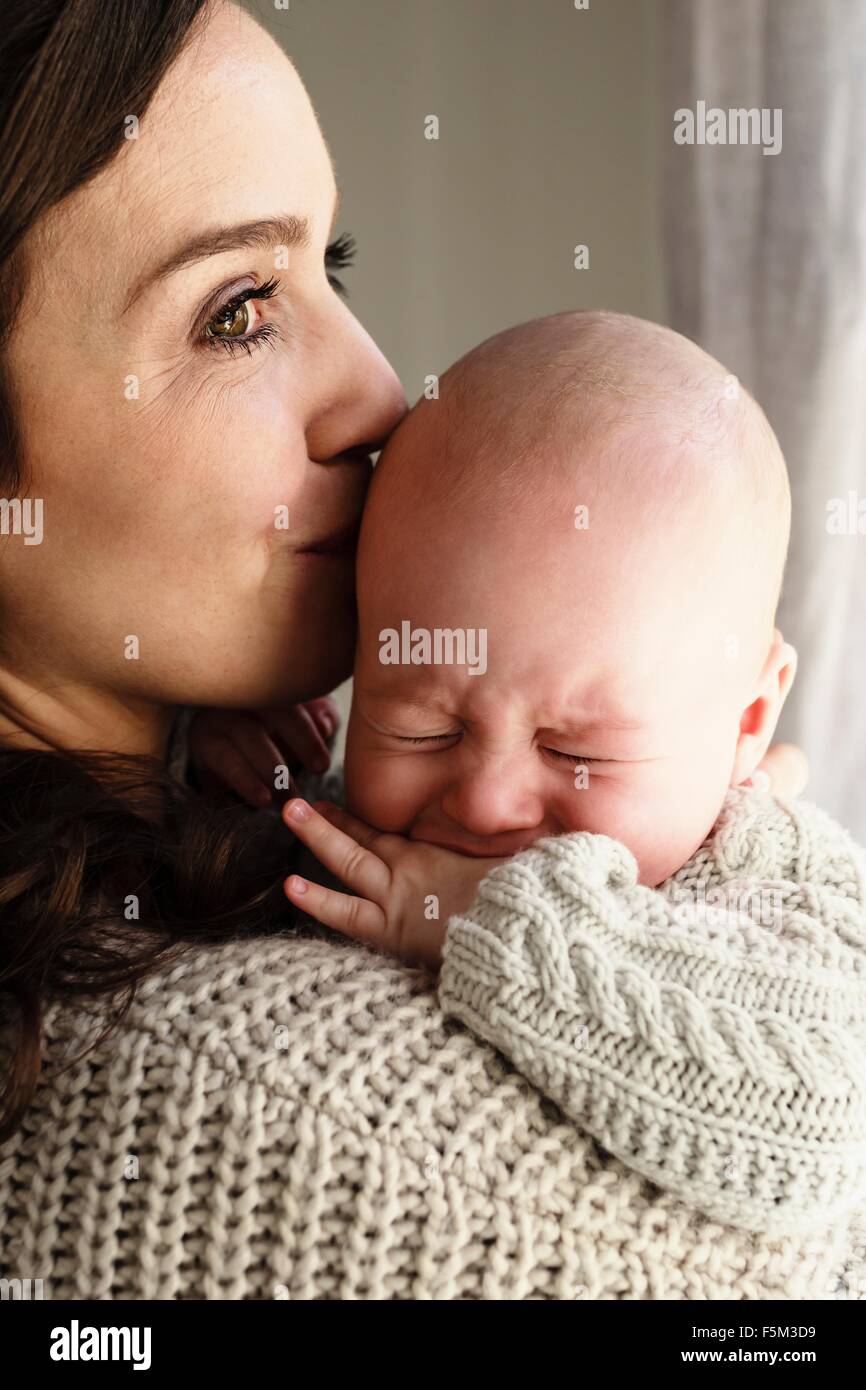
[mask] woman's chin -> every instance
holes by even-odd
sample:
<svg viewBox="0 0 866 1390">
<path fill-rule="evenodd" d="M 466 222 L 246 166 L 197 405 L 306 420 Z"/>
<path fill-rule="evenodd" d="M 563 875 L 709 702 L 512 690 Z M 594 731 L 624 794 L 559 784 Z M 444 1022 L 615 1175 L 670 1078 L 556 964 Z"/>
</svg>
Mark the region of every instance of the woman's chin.
<svg viewBox="0 0 866 1390">
<path fill-rule="evenodd" d="M 274 674 L 272 679 L 263 685 L 262 698 L 256 699 L 254 707 L 297 704 L 329 694 L 352 674 L 354 651 L 354 628 L 343 638 L 343 634 L 328 634 L 333 638 L 327 650 L 289 654 L 285 668 Z"/>
</svg>

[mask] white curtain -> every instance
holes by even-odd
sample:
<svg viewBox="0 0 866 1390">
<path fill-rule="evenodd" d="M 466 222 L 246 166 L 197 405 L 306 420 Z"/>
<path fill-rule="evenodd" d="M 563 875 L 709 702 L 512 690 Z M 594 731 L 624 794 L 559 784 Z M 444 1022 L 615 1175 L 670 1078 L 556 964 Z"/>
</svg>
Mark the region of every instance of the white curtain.
<svg viewBox="0 0 866 1390">
<path fill-rule="evenodd" d="M 664 242 L 671 323 L 727 364 L 760 401 L 776 430 L 788 461 L 793 497 L 793 535 L 779 623 L 800 654 L 800 668 L 779 732 L 805 749 L 812 764 L 810 795 L 866 843 L 866 0 L 665 0 L 662 36 L 665 58 L 661 124 L 664 153 Z M 706 107 L 782 109 L 782 149 L 765 156 L 760 146 L 674 143 L 675 110 Z M 847 534 L 829 534 L 830 511 L 847 525 Z M 861 502 L 863 535 L 855 525 Z"/>
</svg>

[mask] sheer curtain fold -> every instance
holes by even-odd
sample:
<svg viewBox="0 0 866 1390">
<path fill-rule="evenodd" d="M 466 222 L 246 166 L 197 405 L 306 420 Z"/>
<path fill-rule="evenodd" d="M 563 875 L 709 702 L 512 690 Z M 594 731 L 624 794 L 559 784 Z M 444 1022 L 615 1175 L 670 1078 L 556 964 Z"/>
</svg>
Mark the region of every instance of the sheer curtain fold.
<svg viewBox="0 0 866 1390">
<path fill-rule="evenodd" d="M 776 430 L 788 461 L 794 506 L 791 547 L 779 623 L 800 654 L 799 672 L 779 732 L 804 747 L 813 766 L 809 794 L 866 843 L 866 0 L 665 0 L 663 31 L 665 62 L 661 126 L 664 152 L 664 243 L 671 324 L 717 356 L 758 398 Z M 675 145 L 674 111 L 700 102 L 719 108 L 781 109 L 782 149 L 775 156 L 754 145 Z M 849 521 L 846 534 L 827 531 L 835 498 L 850 519 L 863 502 L 863 535 Z"/>
</svg>

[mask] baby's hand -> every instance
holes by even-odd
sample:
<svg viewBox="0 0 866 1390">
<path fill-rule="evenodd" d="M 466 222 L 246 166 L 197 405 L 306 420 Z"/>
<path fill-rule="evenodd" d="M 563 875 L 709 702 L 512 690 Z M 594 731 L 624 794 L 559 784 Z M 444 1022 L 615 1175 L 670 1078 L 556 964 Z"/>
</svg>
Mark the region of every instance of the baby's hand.
<svg viewBox="0 0 866 1390">
<path fill-rule="evenodd" d="M 191 722 L 189 736 L 189 754 L 203 792 L 217 792 L 229 789 L 253 806 L 265 806 L 280 798 L 275 786 L 277 768 L 284 767 L 297 771 L 301 766 L 319 774 L 328 770 L 331 760 L 327 741 L 339 726 L 339 716 L 334 702 L 328 696 L 302 704 L 250 711 L 206 709 L 197 711 Z"/>
<path fill-rule="evenodd" d="M 357 940 L 386 951 L 410 963 L 438 969 L 448 918 L 471 907 L 479 883 L 491 869 L 505 860 L 473 858 L 397 835 L 380 833 L 329 803 L 318 803 L 319 811 L 300 799 L 293 799 L 282 808 L 285 823 L 319 861 L 359 897 L 338 892 L 293 874 L 284 884 L 286 895 L 294 905 L 323 924 Z"/>
</svg>

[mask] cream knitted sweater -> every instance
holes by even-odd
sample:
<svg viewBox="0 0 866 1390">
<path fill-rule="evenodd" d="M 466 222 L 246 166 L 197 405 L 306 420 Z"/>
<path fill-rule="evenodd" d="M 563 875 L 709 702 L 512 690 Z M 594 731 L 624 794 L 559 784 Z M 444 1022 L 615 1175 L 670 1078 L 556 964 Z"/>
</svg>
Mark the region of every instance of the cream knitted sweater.
<svg viewBox="0 0 866 1390">
<path fill-rule="evenodd" d="M 622 1161 L 714 1218 L 745 1228 L 776 1234 L 820 1228 L 830 1218 L 866 1206 L 866 856 L 844 831 L 814 805 L 739 790 L 729 795 L 712 834 L 693 858 L 657 891 L 638 885 L 636 860 L 624 846 L 606 837 L 581 833 L 543 841 L 492 872 L 482 884 L 472 911 L 449 925 L 440 993 L 446 1010 L 506 1052 L 525 1075 Z"/>
<path fill-rule="evenodd" d="M 43 1081 L 22 1130 L 0 1150 L 0 1278 L 42 1278 L 46 1298 L 824 1298 L 857 1296 L 866 1275 L 859 1223 L 863 1167 L 864 874 L 859 852 L 819 811 L 741 795 L 728 804 L 716 834 L 677 878 L 684 889 L 747 876 L 780 885 L 783 906 L 777 927 L 686 927 L 671 919 L 672 884 L 655 893 L 634 886 L 631 856 L 603 837 L 574 836 L 541 844 L 488 876 L 471 914 L 450 924 L 440 995 L 445 1008 L 507 1048 L 521 1068 L 581 1122 L 573 1125 L 498 1053 L 446 1017 L 423 975 L 348 943 L 298 933 L 196 950 L 143 985 L 121 1030 L 84 1059 L 74 1060 L 95 1021 L 80 1010 L 50 1009 Z M 809 1234 L 750 1233 L 701 1213 L 698 1206 L 758 1226 L 816 1226 Z"/>
</svg>

